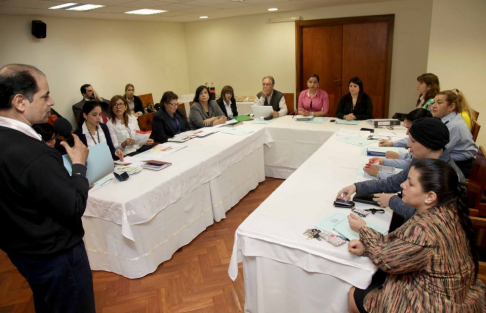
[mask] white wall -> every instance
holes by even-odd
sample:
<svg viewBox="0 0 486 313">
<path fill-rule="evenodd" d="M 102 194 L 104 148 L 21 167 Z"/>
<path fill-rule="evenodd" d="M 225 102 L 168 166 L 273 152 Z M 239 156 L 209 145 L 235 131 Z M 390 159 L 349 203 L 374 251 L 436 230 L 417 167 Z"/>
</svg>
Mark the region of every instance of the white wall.
<svg viewBox="0 0 486 313">
<path fill-rule="evenodd" d="M 54 108 L 62 115 L 74 122 L 71 106 L 82 99 L 79 89 L 84 83 L 91 83 L 102 97 L 109 99 L 116 94 L 123 94 L 125 84 L 130 83 L 135 84 L 136 94 L 153 93 L 155 103 L 159 101 L 163 92 L 169 90 L 182 94 L 187 92 L 188 75 L 183 25 L 178 23 L 145 22 L 90 19 L 74 19 L 5 15 L 1 15 L 0 22 L 0 66 L 10 63 L 25 63 L 34 65 L 46 73 L 50 86 L 51 94 L 56 103 Z M 37 39 L 31 35 L 30 24 L 33 19 L 39 19 L 47 24 L 47 39 Z"/>
<path fill-rule="evenodd" d="M 254 95 L 261 89 L 261 78 L 265 75 L 274 75 L 276 82 L 275 88 L 283 92 L 295 92 L 296 69 L 295 58 L 295 23 L 265 24 L 267 18 L 301 16 L 305 20 L 358 16 L 389 14 L 395 14 L 395 20 L 390 105 L 390 114 L 397 112 L 410 112 L 414 107 L 418 94 L 416 90 L 416 77 L 426 72 L 432 9 L 432 0 L 411 0 L 405 1 L 383 2 L 357 5 L 337 6 L 287 13 L 268 14 L 186 23 L 185 28 L 188 66 L 189 70 L 189 87 L 193 93 L 199 84 L 214 82 L 218 94 L 225 84 L 233 85 L 237 96 Z"/>
<path fill-rule="evenodd" d="M 470 104 L 475 110 L 480 112 L 479 123 L 483 126 L 476 143 L 486 146 L 486 102 L 483 97 L 486 69 L 486 42 L 485 38 L 486 30 L 486 2 L 482 0 L 459 1 L 455 0 L 434 0 L 433 7 L 430 41 L 430 46 L 428 58 L 428 71 L 438 75 L 443 90 L 457 88 L 465 94 Z"/>
</svg>

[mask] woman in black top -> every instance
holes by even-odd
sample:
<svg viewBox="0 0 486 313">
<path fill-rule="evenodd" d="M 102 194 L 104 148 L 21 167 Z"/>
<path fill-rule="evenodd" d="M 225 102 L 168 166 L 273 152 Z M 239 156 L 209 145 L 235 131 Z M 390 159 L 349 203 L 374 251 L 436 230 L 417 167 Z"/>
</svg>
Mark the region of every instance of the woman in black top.
<svg viewBox="0 0 486 313">
<path fill-rule="evenodd" d="M 373 105 L 370 97 L 365 93 L 364 94 L 363 84 L 360 78 L 354 77 L 350 79 L 348 84 L 349 88 L 349 93 L 342 97 L 338 105 L 336 113 L 336 117 L 350 121 L 351 120 L 360 120 L 373 119 Z"/>
<path fill-rule="evenodd" d="M 171 138 L 180 133 L 191 130 L 189 123 L 184 113 L 181 109 L 178 109 L 178 96 L 171 91 L 166 91 L 163 95 L 160 102 L 162 106 L 160 110 L 155 114 L 152 123 L 152 131 L 151 138 L 155 141 L 161 143 L 167 142 L 169 138 Z"/>
<path fill-rule="evenodd" d="M 219 106 L 228 120 L 232 119 L 234 116 L 238 116 L 235 97 L 234 96 L 234 91 L 232 87 L 227 85 L 223 87 L 222 92 L 221 90 L 220 98 L 216 101 Z"/>
</svg>

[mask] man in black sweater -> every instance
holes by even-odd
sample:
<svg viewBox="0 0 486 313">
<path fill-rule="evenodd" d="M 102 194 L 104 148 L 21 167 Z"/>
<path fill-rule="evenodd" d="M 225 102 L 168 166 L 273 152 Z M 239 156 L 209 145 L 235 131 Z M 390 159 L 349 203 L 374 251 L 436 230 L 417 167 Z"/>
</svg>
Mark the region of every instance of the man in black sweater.
<svg viewBox="0 0 486 313">
<path fill-rule="evenodd" d="M 85 210 L 89 185 L 85 175 L 88 150 L 81 142 L 77 136 L 73 135 L 75 144 L 71 148 L 66 142 L 62 143 L 73 164 L 71 177 L 64 167 L 61 156 L 56 150 L 45 144 L 30 125 L 47 122 L 49 112 L 54 103 L 49 94 L 49 88 L 45 75 L 35 67 L 27 65 L 13 64 L 0 68 L 0 150 L 0 249 L 6 252 L 12 262 L 27 280 L 33 292 L 36 312 L 95 312 L 92 275 L 82 239 L 84 234 L 81 218 Z"/>
</svg>

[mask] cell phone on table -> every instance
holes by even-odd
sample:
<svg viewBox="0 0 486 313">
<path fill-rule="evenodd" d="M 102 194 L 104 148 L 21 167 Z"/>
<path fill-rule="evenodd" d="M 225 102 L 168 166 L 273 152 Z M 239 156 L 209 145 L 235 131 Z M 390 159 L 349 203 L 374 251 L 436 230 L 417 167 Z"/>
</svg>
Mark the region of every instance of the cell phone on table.
<svg viewBox="0 0 486 313">
<path fill-rule="evenodd" d="M 330 121 L 331 123 L 336 121 L 334 120 L 336 119 L 331 119 Z"/>
<path fill-rule="evenodd" d="M 334 201 L 333 205 L 336 207 L 347 208 L 352 208 L 356 205 L 355 204 L 354 202 L 350 200 L 346 200 L 338 198 Z"/>
<path fill-rule="evenodd" d="M 374 133 L 374 129 L 368 128 L 361 128 L 360 131 L 371 131 L 369 132 Z"/>
</svg>

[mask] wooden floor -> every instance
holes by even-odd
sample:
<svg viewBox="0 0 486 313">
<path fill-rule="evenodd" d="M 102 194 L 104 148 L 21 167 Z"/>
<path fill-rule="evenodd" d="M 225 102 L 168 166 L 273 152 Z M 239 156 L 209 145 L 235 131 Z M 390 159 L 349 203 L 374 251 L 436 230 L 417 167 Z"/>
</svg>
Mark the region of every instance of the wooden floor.
<svg viewBox="0 0 486 313">
<path fill-rule="evenodd" d="M 140 279 L 131 280 L 110 272 L 93 271 L 96 311 L 107 313 L 146 312 L 222 312 L 226 313 L 243 312 L 245 296 L 241 265 L 239 270 L 240 274 L 235 282 L 230 279 L 227 272 L 232 250 L 235 230 L 247 216 L 284 181 L 270 178 L 267 179 L 252 191 L 227 213 L 227 218 L 209 227 L 188 245 L 182 248 L 174 254 L 172 259 L 161 264 L 155 272 Z M 0 249 L 0 313 L 13 312 L 34 312 L 34 308 L 32 294 L 27 282 L 10 262 L 7 256 Z"/>
</svg>

